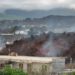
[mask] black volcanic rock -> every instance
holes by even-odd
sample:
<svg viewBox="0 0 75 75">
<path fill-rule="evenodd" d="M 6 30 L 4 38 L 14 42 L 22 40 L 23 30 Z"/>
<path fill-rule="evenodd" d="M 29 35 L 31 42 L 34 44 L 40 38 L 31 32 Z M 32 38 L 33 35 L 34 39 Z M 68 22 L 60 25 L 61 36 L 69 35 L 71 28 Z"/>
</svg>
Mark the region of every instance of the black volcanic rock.
<svg viewBox="0 0 75 75">
<path fill-rule="evenodd" d="M 23 55 L 32 56 L 42 56 L 42 52 L 40 52 L 40 48 L 48 38 L 48 35 L 44 35 L 46 34 L 42 35 L 42 37 L 38 36 L 39 37 L 34 37 L 34 39 L 32 39 L 33 37 L 19 40 L 15 40 L 13 44 L 7 44 L 5 48 L 1 51 L 0 50 L 0 55 L 7 55 L 13 52 L 15 52 L 19 55 Z"/>
</svg>

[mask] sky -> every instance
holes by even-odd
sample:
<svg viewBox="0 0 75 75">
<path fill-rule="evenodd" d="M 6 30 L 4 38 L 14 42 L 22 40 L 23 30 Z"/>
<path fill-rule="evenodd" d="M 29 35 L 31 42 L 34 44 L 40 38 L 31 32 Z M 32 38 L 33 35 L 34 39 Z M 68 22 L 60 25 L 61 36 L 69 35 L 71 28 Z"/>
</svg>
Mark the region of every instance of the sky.
<svg viewBox="0 0 75 75">
<path fill-rule="evenodd" d="M 75 0 L 0 0 L 0 9 L 4 10 L 7 9 L 14 8 L 28 10 L 49 10 L 55 8 L 60 8 L 58 7 L 62 8 L 60 7 L 69 8 L 75 9 Z"/>
</svg>

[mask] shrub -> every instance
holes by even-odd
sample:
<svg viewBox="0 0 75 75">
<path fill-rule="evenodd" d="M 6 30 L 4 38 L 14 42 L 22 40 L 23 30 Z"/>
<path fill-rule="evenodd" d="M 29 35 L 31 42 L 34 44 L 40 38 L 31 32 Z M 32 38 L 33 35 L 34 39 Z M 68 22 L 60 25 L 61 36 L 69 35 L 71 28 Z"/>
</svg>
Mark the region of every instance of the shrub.
<svg viewBox="0 0 75 75">
<path fill-rule="evenodd" d="M 75 75 L 75 72 L 72 72 L 71 75 Z"/>
<path fill-rule="evenodd" d="M 9 67 L 11 66 L 7 66 L 1 70 L 0 71 L 0 75 L 29 75 L 27 73 L 23 72 L 24 71 L 20 69 L 16 69 Z"/>
<path fill-rule="evenodd" d="M 65 73 L 62 75 L 75 75 L 75 72 L 71 72 L 69 73 Z"/>
</svg>

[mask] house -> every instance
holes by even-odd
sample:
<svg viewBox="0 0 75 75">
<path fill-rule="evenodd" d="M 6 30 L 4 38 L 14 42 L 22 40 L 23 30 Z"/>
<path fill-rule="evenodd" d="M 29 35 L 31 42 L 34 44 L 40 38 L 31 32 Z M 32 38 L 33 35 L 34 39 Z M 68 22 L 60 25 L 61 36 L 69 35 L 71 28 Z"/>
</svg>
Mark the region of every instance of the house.
<svg viewBox="0 0 75 75">
<path fill-rule="evenodd" d="M 65 58 L 63 57 L 37 57 L 23 56 L 0 56 L 0 64 L 4 63 L 2 64 L 6 63 L 4 64 L 8 63 L 11 67 L 18 68 L 20 68 L 24 70 L 25 71 L 27 71 L 29 75 L 30 75 L 33 74 L 31 75 L 38 73 L 40 75 L 41 75 L 42 72 L 42 75 L 48 75 L 52 72 L 56 72 L 63 71 L 65 68 Z M 9 63 L 10 62 L 12 63 Z"/>
</svg>

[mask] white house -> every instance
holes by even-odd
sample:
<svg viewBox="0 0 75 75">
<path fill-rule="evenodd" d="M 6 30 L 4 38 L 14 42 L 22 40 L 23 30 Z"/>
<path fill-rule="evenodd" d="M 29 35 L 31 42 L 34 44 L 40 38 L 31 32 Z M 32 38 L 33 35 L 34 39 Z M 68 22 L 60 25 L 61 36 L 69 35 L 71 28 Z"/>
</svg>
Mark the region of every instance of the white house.
<svg viewBox="0 0 75 75">
<path fill-rule="evenodd" d="M 63 57 L 37 57 L 23 56 L 0 56 L 0 64 L 3 64 L 1 63 L 6 64 L 6 62 L 12 62 L 10 63 L 11 67 L 18 68 L 24 69 L 23 70 L 28 72 L 29 75 L 33 74 L 31 75 L 38 73 L 40 75 L 50 75 L 51 72 L 56 72 L 63 71 L 65 67 L 65 58 Z"/>
</svg>

